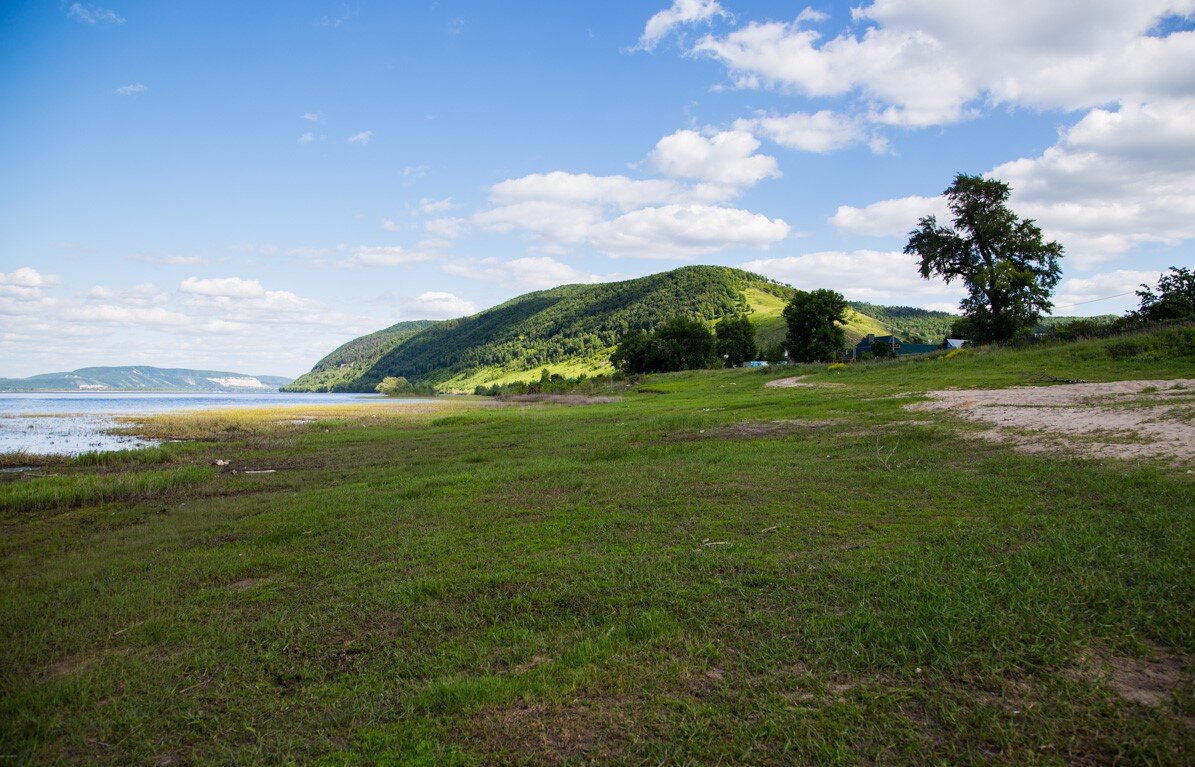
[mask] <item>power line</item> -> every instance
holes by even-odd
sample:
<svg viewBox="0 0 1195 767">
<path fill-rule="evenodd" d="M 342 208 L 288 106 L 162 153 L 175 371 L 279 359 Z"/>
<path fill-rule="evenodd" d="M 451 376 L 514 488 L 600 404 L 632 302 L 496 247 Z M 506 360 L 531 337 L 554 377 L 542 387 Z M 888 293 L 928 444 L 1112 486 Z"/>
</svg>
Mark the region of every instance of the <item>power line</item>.
<svg viewBox="0 0 1195 767">
<path fill-rule="evenodd" d="M 1137 291 L 1130 291 L 1124 293 L 1078 302 L 1068 305 L 1056 306 L 1053 308 L 1072 308 L 1076 306 L 1103 301 L 1130 295 L 1134 295 Z"/>
</svg>

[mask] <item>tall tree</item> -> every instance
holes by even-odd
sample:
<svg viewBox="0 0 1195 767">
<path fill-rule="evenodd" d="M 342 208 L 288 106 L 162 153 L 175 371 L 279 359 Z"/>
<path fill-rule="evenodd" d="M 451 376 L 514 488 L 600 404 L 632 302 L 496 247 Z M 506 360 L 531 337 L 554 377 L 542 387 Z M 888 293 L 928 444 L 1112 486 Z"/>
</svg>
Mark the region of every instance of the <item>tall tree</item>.
<svg viewBox="0 0 1195 767">
<path fill-rule="evenodd" d="M 720 363 L 717 358 L 715 337 L 705 322 L 684 316 L 675 316 L 658 326 L 654 335 L 669 346 L 680 363 L 678 369 L 689 370 L 707 368 Z"/>
<path fill-rule="evenodd" d="M 1008 183 L 959 173 L 945 192 L 953 218 L 953 228 L 939 225 L 934 216 L 923 216 L 903 252 L 921 257 L 920 272 L 924 278 L 943 277 L 948 283 L 960 278 L 968 289 L 968 296 L 959 304 L 975 336 L 970 340 L 982 342 L 1004 342 L 1037 325 L 1042 313 L 1052 309 L 1051 297 L 1061 275 L 1059 263 L 1064 248 L 1056 241 L 1044 242 L 1041 230 L 1032 220 L 1020 218 L 1006 206 L 1010 191 Z"/>
<path fill-rule="evenodd" d="M 731 315 L 723 318 L 716 324 L 715 329 L 717 340 L 717 351 L 730 366 L 738 366 L 747 361 L 756 359 L 759 352 L 755 327 L 746 315 Z"/>
<path fill-rule="evenodd" d="M 813 362 L 832 361 L 841 357 L 845 346 L 845 332 L 842 326 L 846 319 L 848 306 L 841 294 L 826 288 L 810 292 L 798 290 L 783 311 L 788 330 L 786 342 L 790 356 L 797 362 Z"/>
</svg>

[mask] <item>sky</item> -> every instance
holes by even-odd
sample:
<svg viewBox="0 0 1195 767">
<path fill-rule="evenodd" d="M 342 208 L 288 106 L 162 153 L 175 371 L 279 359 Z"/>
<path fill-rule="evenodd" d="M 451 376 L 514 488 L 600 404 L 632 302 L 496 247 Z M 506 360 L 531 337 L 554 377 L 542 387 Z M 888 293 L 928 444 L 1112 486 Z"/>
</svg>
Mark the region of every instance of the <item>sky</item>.
<svg viewBox="0 0 1195 767">
<path fill-rule="evenodd" d="M 1195 266 L 1195 0 L 863 0 L 790 3 L 752 0 L 309 2 L 40 2 L 0 3 L 0 376 L 22 376 L 94 365 L 145 364 L 297 376 L 342 342 L 402 320 L 464 316 L 531 290 L 567 283 L 625 279 L 697 263 L 742 267 L 805 289 L 833 288 L 853 300 L 954 310 L 961 287 L 922 279 L 903 247 L 921 215 L 945 213 L 941 193 L 959 172 L 996 177 L 1012 185 L 1011 207 L 1065 246 L 1064 275 L 1055 299 L 1057 315 L 1121 313 L 1137 304 L 1132 292 L 1172 265 Z"/>
</svg>

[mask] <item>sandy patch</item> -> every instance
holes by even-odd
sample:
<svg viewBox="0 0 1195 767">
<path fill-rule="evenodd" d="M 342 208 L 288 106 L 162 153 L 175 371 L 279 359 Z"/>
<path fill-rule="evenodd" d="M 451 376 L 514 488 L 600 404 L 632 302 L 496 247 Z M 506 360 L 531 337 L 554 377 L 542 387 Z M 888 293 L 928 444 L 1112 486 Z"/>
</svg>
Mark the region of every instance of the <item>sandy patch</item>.
<svg viewBox="0 0 1195 767">
<path fill-rule="evenodd" d="M 1024 452 L 1050 452 L 1060 448 L 1096 457 L 1131 458 L 1170 458 L 1188 462 L 1195 460 L 1195 379 L 1084 383 L 1037 387 L 1016 387 L 994 390 L 954 390 L 929 392 L 930 401 L 905 406 L 912 411 L 943 411 L 993 427 L 978 434 L 980 438 L 1012 445 Z"/>
<path fill-rule="evenodd" d="M 1184 666 L 1179 657 L 1162 646 L 1151 643 L 1147 645 L 1151 657 L 1143 658 L 1119 656 L 1103 650 L 1086 651 L 1080 657 L 1077 675 L 1090 681 L 1097 681 L 1105 685 L 1123 699 L 1143 705 L 1154 707 L 1160 706 L 1168 701 L 1181 684 L 1184 676 Z"/>
<path fill-rule="evenodd" d="M 804 381 L 809 375 L 803 375 L 771 380 L 764 384 L 764 388 L 807 388 L 830 387 L 841 387 L 845 384 L 829 382 L 815 383 Z"/>
</svg>

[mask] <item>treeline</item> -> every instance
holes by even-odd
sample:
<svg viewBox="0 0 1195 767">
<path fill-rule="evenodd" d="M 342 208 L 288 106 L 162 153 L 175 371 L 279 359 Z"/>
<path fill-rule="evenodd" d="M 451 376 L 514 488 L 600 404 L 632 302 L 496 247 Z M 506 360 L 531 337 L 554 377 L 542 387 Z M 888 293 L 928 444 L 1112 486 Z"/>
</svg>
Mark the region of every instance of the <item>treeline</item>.
<svg viewBox="0 0 1195 767">
<path fill-rule="evenodd" d="M 558 373 L 552 373 L 546 368 L 541 371 L 539 379 L 531 381 L 516 381 L 498 384 L 476 386 L 473 393 L 480 396 L 510 396 L 544 394 L 590 394 L 606 391 L 614 382 L 625 379 L 621 374 L 589 376 L 583 373 L 576 377 L 568 378 Z"/>
<path fill-rule="evenodd" d="M 959 319 L 957 314 L 905 306 L 884 306 L 865 302 L 853 301 L 848 305 L 857 312 L 874 318 L 903 340 L 916 343 L 932 343 L 939 342 L 950 334 L 953 323 Z"/>
<path fill-rule="evenodd" d="M 712 332 L 705 322 L 693 318 L 678 316 L 671 318 L 651 332 L 634 329 L 624 335 L 611 357 L 611 363 L 620 371 L 627 374 L 670 372 L 720 367 L 724 365 L 737 366 L 756 358 L 759 350 L 755 329 L 749 318 L 743 315 L 732 315 L 720 320 Z"/>
<path fill-rule="evenodd" d="M 1171 267 L 1168 271 L 1160 275 L 1155 287 L 1143 283 L 1137 292 L 1139 307 L 1123 316 L 1080 318 L 1052 326 L 1044 333 L 1039 334 L 1039 338 L 1066 341 L 1088 338 L 1099 338 L 1135 332 L 1155 325 L 1178 324 L 1195 319 L 1195 273 L 1184 267 Z"/>
</svg>

